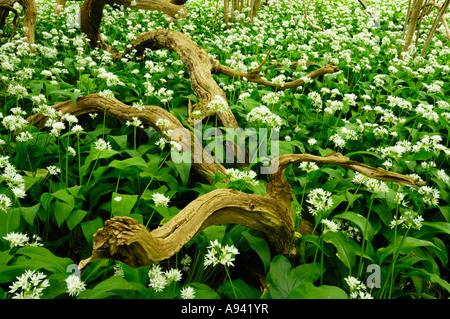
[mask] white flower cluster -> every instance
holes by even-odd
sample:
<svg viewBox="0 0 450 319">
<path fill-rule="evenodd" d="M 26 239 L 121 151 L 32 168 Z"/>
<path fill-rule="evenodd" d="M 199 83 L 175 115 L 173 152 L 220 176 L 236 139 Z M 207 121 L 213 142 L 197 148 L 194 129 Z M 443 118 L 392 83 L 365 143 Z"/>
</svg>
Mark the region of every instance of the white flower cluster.
<svg viewBox="0 0 450 319">
<path fill-rule="evenodd" d="M 317 164 L 313 162 L 302 162 L 301 164 L 300 162 L 299 168 L 308 173 L 312 172 L 313 171 L 318 170 L 319 168 Z"/>
<path fill-rule="evenodd" d="M 118 76 L 111 72 L 106 71 L 106 69 L 102 67 L 98 69 L 97 70 L 97 77 L 101 79 L 106 80 L 106 83 L 108 87 L 115 85 L 121 85 L 121 86 L 125 85 L 124 83 L 119 80 Z"/>
<path fill-rule="evenodd" d="M 67 293 L 71 296 L 77 296 L 83 291 L 86 289 L 86 285 L 77 274 L 73 274 L 71 275 L 65 279 L 67 286 Z"/>
<path fill-rule="evenodd" d="M 385 182 L 366 176 L 358 172 L 357 171 L 352 181 L 354 183 L 358 185 L 362 184 L 363 185 L 368 188 L 368 190 L 374 193 L 384 192 L 388 192 L 390 190 L 389 189 Z"/>
<path fill-rule="evenodd" d="M 345 280 L 348 285 L 350 289 L 350 298 L 353 299 L 373 299 L 373 298 L 370 293 L 367 292 L 367 286 L 361 282 L 361 281 L 354 277 L 350 276 L 349 276 L 345 278 Z"/>
<path fill-rule="evenodd" d="M 211 265 L 214 267 L 218 264 L 221 264 L 225 266 L 234 266 L 233 262 L 235 259 L 235 255 L 240 254 L 236 247 L 227 245 L 225 246 L 219 243 L 217 239 L 210 242 L 210 246 L 208 246 L 208 251 L 206 255 L 205 254 L 204 266 L 207 267 Z"/>
<path fill-rule="evenodd" d="M 93 144 L 95 144 L 95 148 L 100 151 L 108 150 L 112 150 L 112 146 L 111 146 L 110 142 L 103 140 L 105 139 L 100 138 Z"/>
<path fill-rule="evenodd" d="M 30 246 L 44 246 L 41 242 L 42 239 L 38 236 L 34 234 L 31 241 L 30 240 L 29 235 L 21 233 L 11 232 L 2 238 L 9 242 L 11 248 L 15 247 Z"/>
<path fill-rule="evenodd" d="M 8 162 L 8 157 L 0 157 L 0 168 L 4 168 L 3 172 L 0 176 L 3 180 L 10 188 L 16 198 L 23 198 L 26 196 L 25 187 L 25 181 L 22 175 L 19 174 L 14 166 Z M 2 204 L 6 204 L 8 206 L 0 206 L 0 209 L 6 211 L 6 208 L 10 206 L 8 200 L 5 195 L 2 194 L 1 198 Z"/>
<path fill-rule="evenodd" d="M 241 171 L 237 169 L 231 168 L 226 170 L 226 173 L 230 180 L 231 181 L 243 180 L 246 183 L 251 185 L 256 186 L 260 183 L 256 179 L 257 175 L 254 171 L 250 170 Z"/>
<path fill-rule="evenodd" d="M 49 280 L 47 279 L 45 274 L 41 272 L 33 270 L 28 270 L 20 276 L 17 276 L 17 281 L 13 282 L 10 287 L 9 293 L 14 294 L 11 299 L 40 299 L 44 289 L 50 286 Z"/>
<path fill-rule="evenodd" d="M 321 188 L 318 188 L 311 190 L 308 194 L 306 201 L 310 206 L 308 208 L 310 212 L 315 217 L 318 213 L 322 212 L 322 213 L 327 211 L 331 208 L 333 204 L 332 193 L 324 190 Z"/>
<path fill-rule="evenodd" d="M 404 228 L 408 229 L 412 228 L 420 230 L 421 226 L 422 228 L 422 223 L 424 220 L 422 216 L 418 215 L 418 213 L 410 210 L 406 210 L 408 211 L 403 212 L 399 218 L 395 217 L 394 218 L 390 223 L 390 228 L 395 228 L 400 225 Z"/>
<path fill-rule="evenodd" d="M 228 110 L 228 104 L 226 100 L 222 97 L 218 95 L 216 95 L 209 103 L 207 107 L 211 110 L 216 112 L 218 113 L 222 113 Z"/>
<path fill-rule="evenodd" d="M 268 125 L 268 126 L 273 128 L 278 129 L 281 127 L 282 123 L 282 119 L 277 115 L 271 112 L 266 106 L 262 105 L 254 108 L 248 113 L 246 118 L 248 122 L 259 122 L 259 123 Z"/>
<path fill-rule="evenodd" d="M 177 269 L 173 268 L 165 271 L 164 272 L 159 264 L 153 264 L 148 273 L 149 281 L 149 287 L 151 287 L 157 292 L 161 292 L 165 287 L 169 285 L 173 282 L 178 282 L 181 280 L 182 276 L 181 272 Z"/>
<path fill-rule="evenodd" d="M 423 186 L 418 189 L 418 193 L 421 195 L 421 199 L 427 204 L 431 206 L 437 206 L 439 202 L 440 194 L 439 190 L 432 187 L 427 186 Z"/>
<path fill-rule="evenodd" d="M 169 207 L 168 206 L 169 201 L 170 203 L 170 199 L 164 196 L 163 194 L 159 193 L 154 193 L 153 195 L 152 193 L 152 198 L 156 206 L 156 207 L 161 206 Z"/>
</svg>

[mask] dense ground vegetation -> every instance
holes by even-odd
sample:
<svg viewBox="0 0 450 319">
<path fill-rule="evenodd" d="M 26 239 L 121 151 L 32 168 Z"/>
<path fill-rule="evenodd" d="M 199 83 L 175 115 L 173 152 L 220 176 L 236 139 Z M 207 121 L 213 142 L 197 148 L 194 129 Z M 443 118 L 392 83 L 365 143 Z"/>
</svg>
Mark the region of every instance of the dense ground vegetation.
<svg viewBox="0 0 450 319">
<path fill-rule="evenodd" d="M 311 222 L 312 231 L 294 239 L 296 256 L 274 255 L 261 233 L 239 225 L 230 224 L 207 227 L 171 258 L 156 265 L 135 269 L 119 261 L 95 260 L 79 275 L 76 265 L 92 252 L 93 234 L 112 216 L 131 216 L 152 230 L 168 221 L 195 198 L 219 188 L 234 188 L 250 193 L 264 194 L 267 176 L 256 174 L 265 158 L 251 165 L 250 170 L 228 171 L 232 178 L 226 183 L 203 184 L 192 174 L 190 164 L 173 164 L 169 148 L 176 147 L 150 127 L 144 127 L 138 118 L 124 123 L 101 112 L 78 118 L 58 113 L 48 106 L 97 92 L 134 106 L 157 105 L 171 112 L 185 125 L 189 104 L 198 102 L 184 67 L 175 53 L 164 50 L 148 51 L 143 59 L 135 58 L 133 51 L 115 62 L 111 53 L 91 48 L 77 21 L 78 2 L 69 2 L 63 15 L 54 14 L 55 2 L 39 0 L 35 45 L 24 42 L 20 27 L 10 42 L 11 26 L 6 26 L 0 44 L 0 106 L 2 114 L 0 133 L 0 298 L 193 298 L 448 298 L 450 293 L 448 258 L 450 227 L 449 127 L 450 111 L 450 50 L 443 28 L 436 33 L 424 59 L 411 50 L 399 56 L 408 1 L 386 1 L 371 8 L 373 16 L 367 15 L 357 1 L 324 1 L 319 12 L 314 1 L 309 1 L 309 19 L 324 30 L 313 29 L 303 16 L 303 1 L 268 1 L 251 24 L 246 22 L 246 13 L 238 14 L 228 30 L 216 8 L 216 1 L 189 0 L 185 5 L 189 13 L 185 19 L 170 21 L 162 13 L 106 6 L 100 30 L 106 42 L 122 54 L 136 36 L 146 31 L 163 28 L 183 32 L 223 64 L 246 73 L 257 67 L 271 50 L 261 74 L 281 86 L 275 89 L 221 75 L 213 77 L 225 92 L 230 107 L 241 127 L 279 127 L 280 154 L 305 153 L 323 156 L 336 151 L 364 164 L 415 177 L 426 182 L 422 187 L 379 181 L 340 167 L 307 163 L 290 167 L 285 174 L 294 192 L 293 217 L 297 226 L 302 219 Z M 282 90 L 282 85 L 330 62 L 341 70 L 311 81 L 296 89 Z M 25 118 L 38 112 L 50 117 L 44 129 L 30 125 Z M 424 18 L 417 44 L 422 46 L 432 22 L 433 15 Z"/>
</svg>

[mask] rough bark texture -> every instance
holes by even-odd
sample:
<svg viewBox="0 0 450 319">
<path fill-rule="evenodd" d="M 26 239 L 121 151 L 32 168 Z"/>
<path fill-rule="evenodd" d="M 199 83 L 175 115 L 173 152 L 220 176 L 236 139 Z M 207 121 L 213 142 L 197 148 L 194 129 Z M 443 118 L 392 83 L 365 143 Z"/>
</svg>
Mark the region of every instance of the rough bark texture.
<svg viewBox="0 0 450 319">
<path fill-rule="evenodd" d="M 197 140 L 193 134 L 185 128 L 177 118 L 169 112 L 157 106 L 146 105 L 144 110 L 139 110 L 123 103 L 116 99 L 108 99 L 103 97 L 98 94 L 93 94 L 82 97 L 80 97 L 74 105 L 71 100 L 53 105 L 54 109 L 63 113 L 69 113 L 77 117 L 96 112 L 103 113 L 106 109 L 106 114 L 123 121 L 130 120 L 134 117 L 138 117 L 144 124 L 149 125 L 158 130 L 161 135 L 169 140 L 172 138 L 166 135 L 165 131 L 174 129 L 180 138 L 176 141 L 185 149 L 199 149 L 203 155 L 203 162 L 194 161 L 195 152 L 191 152 L 192 160 L 192 165 L 195 171 L 207 182 L 213 182 L 208 175 L 215 175 L 217 172 L 226 175 L 225 168 L 219 162 L 216 166 L 214 160 L 208 152 L 203 152 L 201 142 Z M 33 115 L 28 119 L 31 124 L 39 127 L 43 127 L 47 118 L 41 115 Z M 156 124 L 159 118 L 168 120 L 170 124 L 162 130 Z"/>
<path fill-rule="evenodd" d="M 0 0 L 0 29 L 2 29 L 6 21 L 6 19 L 10 11 L 15 13 L 15 10 L 11 10 L 13 6 L 16 2 L 20 3 L 24 10 L 24 19 L 23 23 L 24 35 L 26 38 L 28 43 L 35 43 L 35 30 L 37 15 L 37 9 L 36 4 L 34 0 Z"/>
<path fill-rule="evenodd" d="M 93 47 L 100 47 L 108 51 L 112 48 L 102 40 L 99 29 L 103 15 L 103 9 L 106 4 L 116 4 L 136 9 L 155 10 L 165 13 L 172 18 L 183 17 L 187 16 L 187 12 L 183 5 L 185 1 L 179 0 L 136 0 L 136 5 L 132 6 L 132 0 L 85 0 L 80 9 L 80 27 L 90 40 L 90 45 Z"/>
<path fill-rule="evenodd" d="M 402 52 L 406 52 L 411 44 L 414 33 L 416 29 L 416 25 L 419 19 L 419 18 L 423 3 L 423 0 L 414 0 L 410 11 L 410 15 L 408 27 L 406 31 L 406 36 L 404 45 L 401 51 Z M 406 19 L 405 24 L 408 23 L 408 19 Z"/>
<path fill-rule="evenodd" d="M 421 186 L 424 184 L 413 178 L 390 172 L 380 168 L 375 168 L 350 160 L 338 153 L 333 153 L 325 157 L 320 157 L 307 154 L 298 154 L 284 155 L 277 158 L 278 170 L 271 177 L 271 182 L 266 184 L 267 192 L 264 196 L 245 193 L 232 189 L 218 189 L 199 197 L 188 205 L 165 224 L 150 232 L 135 220 L 129 217 L 116 217 L 105 222 L 105 226 L 94 235 L 94 249 L 91 257 L 82 261 L 79 266 L 81 270 L 94 260 L 108 258 L 122 261 L 133 267 L 142 267 L 168 259 L 181 249 L 188 241 L 208 226 L 230 223 L 240 224 L 262 232 L 275 253 L 282 254 L 295 255 L 295 246 L 290 244 L 295 231 L 291 208 L 293 194 L 290 186 L 284 178 L 284 172 L 289 165 L 305 161 L 311 161 L 323 164 L 335 164 L 367 174 L 373 178 Z"/>
<path fill-rule="evenodd" d="M 439 11 L 435 20 L 430 30 L 422 50 L 421 52 L 421 56 L 424 57 L 433 36 L 436 31 L 436 30 L 441 22 L 442 22 L 446 31 L 448 39 L 450 40 L 450 31 L 448 26 L 446 20 L 445 14 L 450 3 L 450 0 L 445 0 L 443 4 L 439 4 L 433 1 L 431 2 L 431 6 L 432 5 L 439 9 Z"/>
</svg>

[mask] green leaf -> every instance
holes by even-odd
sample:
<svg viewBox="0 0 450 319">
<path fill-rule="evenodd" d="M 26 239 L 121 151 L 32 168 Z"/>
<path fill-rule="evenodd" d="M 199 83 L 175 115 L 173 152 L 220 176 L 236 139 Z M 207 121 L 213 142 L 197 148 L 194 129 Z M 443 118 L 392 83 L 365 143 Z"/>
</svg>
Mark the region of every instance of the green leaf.
<svg viewBox="0 0 450 319">
<path fill-rule="evenodd" d="M 82 231 L 86 239 L 90 246 L 94 245 L 93 244 L 93 236 L 98 230 L 99 229 L 103 227 L 103 220 L 99 217 L 94 218 L 96 219 L 86 222 L 82 222 L 81 225 Z"/>
<path fill-rule="evenodd" d="M 15 254 L 18 255 L 22 255 L 28 258 L 18 258 L 14 265 L 0 268 L 0 283 L 13 281 L 17 276 L 29 269 L 42 269 L 52 273 L 67 273 L 68 266 L 75 263 L 69 258 L 62 258 L 55 255 L 46 248 L 42 247 L 26 246 L 25 247 L 18 249 Z"/>
<path fill-rule="evenodd" d="M 196 282 L 192 282 L 185 286 L 190 286 L 194 288 L 195 292 L 195 299 L 220 299 L 220 295 L 207 285 L 202 283 Z"/>
<path fill-rule="evenodd" d="M 234 299 L 237 297 L 237 299 L 257 299 L 261 296 L 261 292 L 255 288 L 249 285 L 241 279 L 231 281 L 233 282 L 227 281 L 219 287 L 226 297 L 230 299 Z M 235 295 L 236 292 L 236 296 Z"/>
<path fill-rule="evenodd" d="M 75 209 L 77 210 L 72 211 L 66 220 L 66 223 L 69 228 L 69 230 L 71 230 L 79 224 L 84 218 L 88 213 L 87 211 L 80 209 Z"/>
<path fill-rule="evenodd" d="M 149 166 L 147 162 L 141 157 L 133 157 L 123 160 L 114 160 L 107 166 L 117 168 L 122 170 L 126 169 L 130 167 L 136 167 L 142 170 L 146 170 Z"/>
<path fill-rule="evenodd" d="M 355 266 L 356 260 L 356 255 L 353 247 L 350 243 L 346 236 L 341 232 L 337 232 L 327 231 L 323 236 L 324 241 L 333 245 L 337 250 L 337 256 L 344 264 L 350 271 Z"/>
<path fill-rule="evenodd" d="M 271 255 L 270 254 L 270 249 L 267 243 L 264 239 L 254 236 L 253 236 L 247 231 L 243 231 L 245 232 L 241 232 L 242 236 L 246 238 L 248 243 L 252 249 L 256 252 L 261 259 L 264 265 L 264 269 L 266 272 L 270 264 Z"/>
<path fill-rule="evenodd" d="M 130 214 L 137 201 L 139 196 L 137 195 L 133 195 L 121 194 L 114 192 L 112 193 L 111 206 L 111 214 L 114 216 L 125 216 Z"/>
<path fill-rule="evenodd" d="M 72 211 L 75 207 L 74 206 L 61 201 L 56 201 L 53 207 L 54 209 L 54 215 L 59 228 L 69 216 Z"/>
<path fill-rule="evenodd" d="M 323 285 L 316 288 L 311 282 L 305 282 L 305 283 L 297 287 L 289 294 L 287 298 L 292 299 L 348 299 L 348 296 L 346 292 L 340 288 L 335 286 Z"/>
<path fill-rule="evenodd" d="M 17 207 L 12 209 L 12 211 L 20 213 L 20 214 L 22 217 L 28 224 L 33 225 L 35 217 L 40 207 L 40 203 L 30 207 Z"/>
<path fill-rule="evenodd" d="M 291 269 L 291 264 L 285 256 L 281 255 L 277 255 L 272 260 L 267 277 L 267 283 L 269 286 L 269 291 L 271 298 L 278 299 L 286 298 L 295 288 L 307 282 L 314 282 L 320 277 L 321 267 L 318 263 L 312 264 L 303 264 L 298 266 L 294 269 Z M 325 272 L 325 269 L 321 270 Z"/>
<path fill-rule="evenodd" d="M 440 248 L 428 240 L 424 240 L 408 236 L 403 240 L 403 236 L 398 236 L 397 241 L 390 243 L 388 247 L 378 249 L 378 253 L 380 256 L 380 264 L 387 257 L 391 254 L 396 253 L 398 250 L 401 254 L 405 254 L 416 248 L 420 247 L 424 247 L 431 248 L 438 252 L 442 252 Z"/>
<path fill-rule="evenodd" d="M 348 211 L 347 211 L 340 214 L 334 216 L 334 218 L 346 219 L 347 220 L 357 225 L 364 237 L 369 241 L 371 241 L 376 233 L 377 233 L 377 230 L 373 227 L 371 223 L 367 223 L 367 219 L 361 215 L 354 212 Z"/>
<path fill-rule="evenodd" d="M 98 284 L 92 289 L 87 289 L 79 294 L 78 299 L 104 299 L 110 297 L 118 297 L 128 299 L 132 299 L 143 295 L 146 291 L 146 287 L 138 283 L 133 282 L 129 282 L 123 278 L 118 276 L 115 276 L 108 278 Z"/>
</svg>

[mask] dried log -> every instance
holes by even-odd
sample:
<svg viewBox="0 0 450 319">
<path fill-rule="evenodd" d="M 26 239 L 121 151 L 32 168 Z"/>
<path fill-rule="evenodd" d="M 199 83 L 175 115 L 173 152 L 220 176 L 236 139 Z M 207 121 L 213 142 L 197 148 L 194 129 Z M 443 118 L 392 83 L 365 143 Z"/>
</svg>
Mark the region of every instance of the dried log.
<svg viewBox="0 0 450 319">
<path fill-rule="evenodd" d="M 219 61 L 210 57 L 203 48 L 182 33 L 168 30 L 161 29 L 147 32 L 140 35 L 132 42 L 132 47 L 136 52 L 136 56 L 141 56 L 146 49 L 154 50 L 164 48 L 176 52 L 179 57 L 183 62 L 191 80 L 191 86 L 199 101 L 194 107 L 194 110 L 201 110 L 203 119 L 215 113 L 207 108 L 210 101 L 216 96 L 220 96 L 226 100 L 225 94 L 212 77 L 212 74 L 222 74 L 235 79 L 242 79 L 273 88 L 282 89 L 294 88 L 305 85 L 305 81 L 301 79 L 294 80 L 286 83 L 282 86 L 264 79 L 259 75 L 262 67 L 269 57 L 270 51 L 262 63 L 251 72 L 239 72 L 227 66 L 221 65 Z M 311 79 L 315 79 L 328 73 L 334 73 L 340 70 L 332 62 L 319 69 L 305 75 Z M 223 127 L 239 128 L 238 124 L 232 112 L 229 110 L 218 115 Z"/>
<path fill-rule="evenodd" d="M 433 1 L 431 3 L 433 6 L 439 9 L 439 11 L 435 20 L 430 30 L 421 52 L 421 56 L 424 57 L 432 38 L 441 21 L 442 21 L 443 24 L 447 34 L 448 39 L 450 40 L 450 30 L 447 23 L 446 19 L 445 14 L 449 5 L 450 5 L 450 0 L 445 0 L 443 4 L 439 4 Z"/>
<path fill-rule="evenodd" d="M 162 226 L 150 232 L 135 220 L 128 217 L 117 217 L 105 222 L 105 226 L 96 233 L 94 241 L 94 250 L 91 257 L 82 261 L 79 265 L 81 269 L 94 260 L 106 258 L 118 259 L 133 267 L 140 267 L 149 265 L 169 258 L 182 248 L 189 240 L 208 226 L 231 223 L 241 224 L 261 231 L 266 235 L 269 243 L 278 252 L 288 253 L 288 247 L 292 237 L 293 227 L 292 217 L 286 222 L 286 207 L 276 200 L 255 194 L 248 194 L 231 189 L 218 189 L 202 196 L 193 201 L 174 217 Z M 291 247 L 291 254 L 295 253 Z"/>
<path fill-rule="evenodd" d="M 178 18 L 182 18 L 187 15 L 187 11 L 183 5 L 187 0 L 135 0 L 134 2 L 131 0 L 85 0 L 80 9 L 80 27 L 90 40 L 90 44 L 93 48 L 100 47 L 106 50 L 110 51 L 112 48 L 103 41 L 100 35 L 100 26 L 103 15 L 103 9 L 106 4 L 112 5 L 115 4 L 136 9 L 155 10 L 162 12 L 166 14 L 173 19 Z"/>
<path fill-rule="evenodd" d="M 284 172 L 288 166 L 304 161 L 311 161 L 323 164 L 335 164 L 367 174 L 373 178 L 422 186 L 424 182 L 420 182 L 413 178 L 390 172 L 380 168 L 375 168 L 353 161 L 337 153 L 324 157 L 320 157 L 307 154 L 299 154 L 283 155 L 274 160 L 278 165 L 278 170 L 272 174 L 270 183 L 266 184 L 267 192 L 264 196 L 244 193 L 233 189 L 222 189 L 216 190 L 199 197 L 188 205 L 164 225 L 150 232 L 136 221 L 129 217 L 117 217 L 105 222 L 105 226 L 94 235 L 94 249 L 91 257 L 80 262 L 81 270 L 94 260 L 106 258 L 120 260 L 133 267 L 142 267 L 168 259 L 181 249 L 190 239 L 210 225 L 237 223 L 260 231 L 264 234 L 275 253 L 295 255 L 295 246 L 290 244 L 293 237 L 294 227 L 291 208 L 293 196 L 291 186 L 284 180 Z"/>
<path fill-rule="evenodd" d="M 3 27 L 9 12 L 10 11 L 15 12 L 11 9 L 16 2 L 21 4 L 24 10 L 23 33 L 26 38 L 28 43 L 35 43 L 35 30 L 37 15 L 37 9 L 36 4 L 34 0 L 0 0 L 0 29 Z"/>
<path fill-rule="evenodd" d="M 105 110 L 108 116 L 112 116 L 122 121 L 130 120 L 134 117 L 138 117 L 145 125 L 149 125 L 158 130 L 160 134 L 168 140 L 171 140 L 171 137 L 167 135 L 166 131 L 171 130 L 176 130 L 179 138 L 177 141 L 183 148 L 183 150 L 192 149 L 201 150 L 203 157 L 203 161 L 194 160 L 195 152 L 191 152 L 193 169 L 206 181 L 212 183 L 212 181 L 209 175 L 216 175 L 217 172 L 226 175 L 225 168 L 220 163 L 216 165 L 213 158 L 208 152 L 204 152 L 200 142 L 195 137 L 192 132 L 188 131 L 174 115 L 160 107 L 156 106 L 147 105 L 144 110 L 139 110 L 123 103 L 116 99 L 108 99 L 103 97 L 98 94 L 92 94 L 78 98 L 75 105 L 71 100 L 59 103 L 52 106 L 55 110 L 62 112 L 63 114 L 68 113 L 78 117 L 86 114 L 98 112 L 102 114 Z M 44 127 L 47 118 L 40 114 L 36 114 L 29 117 L 29 123 L 38 127 Z M 168 120 L 170 124 L 162 130 L 156 123 L 160 119 Z M 172 135 L 172 139 L 176 137 Z"/>
<path fill-rule="evenodd" d="M 295 88 L 302 86 L 306 84 L 303 79 L 298 79 L 285 83 L 281 87 L 280 85 L 265 79 L 260 76 L 261 66 L 267 60 L 264 60 L 262 64 L 250 72 L 239 72 L 227 66 L 220 65 L 213 71 L 218 74 L 223 74 L 230 77 L 237 79 L 242 79 L 269 87 L 274 88 L 281 90 Z M 329 73 L 336 73 L 340 69 L 332 63 L 329 63 L 319 69 L 313 71 L 305 76 L 311 79 L 314 79 Z"/>
<path fill-rule="evenodd" d="M 406 35 L 405 42 L 401 51 L 402 52 L 406 52 L 411 44 L 414 33 L 416 29 L 416 25 L 419 19 L 420 13 L 422 9 L 423 0 L 414 0 L 410 11 L 409 20 L 409 25 L 408 23 L 408 19 L 405 20 L 405 28 L 407 23 L 408 24 L 408 28 L 406 30 Z"/>
<path fill-rule="evenodd" d="M 12 22 L 13 26 L 13 30 L 11 33 L 10 38 L 10 42 L 14 36 L 17 29 L 17 23 L 19 15 L 19 12 L 14 8 L 12 6 L 0 4 L 0 30 L 3 29 L 3 28 L 6 23 L 6 19 L 10 11 L 11 12 L 15 15 Z"/>
<path fill-rule="evenodd" d="M 218 63 L 218 61 L 210 57 L 203 48 L 182 33 L 163 29 L 146 32 L 140 35 L 132 43 L 132 47 L 137 51 L 135 55 L 140 56 L 147 49 L 155 50 L 163 48 L 176 52 L 178 56 L 183 62 L 190 79 L 192 88 L 199 101 L 196 105 L 193 106 L 193 110 L 199 110 L 203 113 L 201 118 L 205 118 L 216 113 L 208 109 L 208 104 L 213 100 L 215 96 L 221 96 L 226 102 L 226 96 L 212 76 L 212 71 Z M 224 127 L 238 128 L 239 126 L 233 113 L 229 110 L 218 114 L 220 121 Z"/>
</svg>

